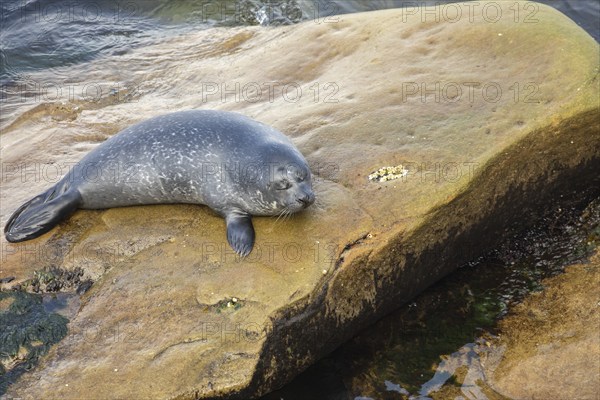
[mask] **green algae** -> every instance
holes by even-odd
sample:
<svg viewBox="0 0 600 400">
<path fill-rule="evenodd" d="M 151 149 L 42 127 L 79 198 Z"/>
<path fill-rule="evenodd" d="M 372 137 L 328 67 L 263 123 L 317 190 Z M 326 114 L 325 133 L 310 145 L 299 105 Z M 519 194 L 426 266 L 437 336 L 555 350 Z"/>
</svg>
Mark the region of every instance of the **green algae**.
<svg viewBox="0 0 600 400">
<path fill-rule="evenodd" d="M 221 313 L 228 312 L 236 311 L 244 306 L 244 301 L 241 300 L 235 297 L 228 299 L 224 299 L 210 307 L 213 311 L 219 314 Z"/>
<path fill-rule="evenodd" d="M 42 355 L 46 354 L 50 347 L 64 338 L 67 334 L 67 327 L 68 319 L 61 315 L 54 313 L 48 313 L 44 308 L 42 296 L 18 291 L 0 292 L 0 394 L 5 393 L 10 383 L 23 373 L 34 367 Z"/>
</svg>

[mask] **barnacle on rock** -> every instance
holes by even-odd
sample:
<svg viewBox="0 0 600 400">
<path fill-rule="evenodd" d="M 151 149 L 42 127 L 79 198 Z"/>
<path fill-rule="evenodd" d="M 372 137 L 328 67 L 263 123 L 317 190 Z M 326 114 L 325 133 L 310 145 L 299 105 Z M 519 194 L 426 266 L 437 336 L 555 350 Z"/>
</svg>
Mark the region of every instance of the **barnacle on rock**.
<svg viewBox="0 0 600 400">
<path fill-rule="evenodd" d="M 383 182 L 398 179 L 403 177 L 408 174 L 408 170 L 406 169 L 401 165 L 383 167 L 372 173 L 368 176 L 369 180 L 372 181 Z"/>
</svg>

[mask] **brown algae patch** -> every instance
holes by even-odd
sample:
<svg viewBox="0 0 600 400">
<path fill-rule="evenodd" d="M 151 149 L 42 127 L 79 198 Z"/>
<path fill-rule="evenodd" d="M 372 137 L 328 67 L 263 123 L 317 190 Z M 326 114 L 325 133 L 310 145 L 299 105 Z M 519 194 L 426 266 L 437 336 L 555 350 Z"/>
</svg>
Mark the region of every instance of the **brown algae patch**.
<svg viewBox="0 0 600 400">
<path fill-rule="evenodd" d="M 244 31 L 236 34 L 230 38 L 226 40 L 221 44 L 221 48 L 225 54 L 229 54 L 239 49 L 241 45 L 248 41 L 253 37 L 255 33 L 251 31 Z"/>
<path fill-rule="evenodd" d="M 37 293 L 46 293 L 68 291 L 74 289 L 79 296 L 83 294 L 92 287 L 93 281 L 89 279 L 84 279 L 84 270 L 78 267 L 73 269 L 66 269 L 53 266 L 51 267 L 46 267 L 42 269 L 34 271 L 34 277 L 18 285 L 13 289 L 20 290 L 25 290 Z"/>
</svg>

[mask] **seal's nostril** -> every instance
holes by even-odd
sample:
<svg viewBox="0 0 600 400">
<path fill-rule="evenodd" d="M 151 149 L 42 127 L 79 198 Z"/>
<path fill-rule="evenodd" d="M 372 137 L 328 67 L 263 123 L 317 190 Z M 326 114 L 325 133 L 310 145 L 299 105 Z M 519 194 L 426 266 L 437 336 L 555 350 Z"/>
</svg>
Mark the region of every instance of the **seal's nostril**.
<svg viewBox="0 0 600 400">
<path fill-rule="evenodd" d="M 311 205 L 314 201 L 314 195 L 308 195 L 304 197 L 297 199 L 297 202 L 301 203 L 304 209 Z"/>
</svg>

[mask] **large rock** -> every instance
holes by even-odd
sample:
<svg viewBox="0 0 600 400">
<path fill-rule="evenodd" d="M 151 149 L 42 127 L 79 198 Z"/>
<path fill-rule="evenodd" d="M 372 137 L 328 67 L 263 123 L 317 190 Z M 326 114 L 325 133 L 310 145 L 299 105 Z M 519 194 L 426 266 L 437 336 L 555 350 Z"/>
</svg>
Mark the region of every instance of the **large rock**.
<svg viewBox="0 0 600 400">
<path fill-rule="evenodd" d="M 383 11 L 342 16 L 329 22 L 311 21 L 299 25 L 269 29 L 250 27 L 196 32 L 114 58 L 71 69 L 69 76 L 82 82 L 144 81 L 126 99 L 92 101 L 69 99 L 60 106 L 43 104 L 27 111 L 5 129 L 2 138 L 3 162 L 12 168 L 3 176 L 2 221 L 24 200 L 50 184 L 44 180 L 23 182 L 16 164 L 25 160 L 47 164 L 76 161 L 96 144 L 129 124 L 163 112 L 198 107 L 234 110 L 270 124 L 291 136 L 312 166 L 318 200 L 311 208 L 287 221 L 256 217 L 257 245 L 248 259 L 237 260 L 226 243 L 224 222 L 204 207 L 186 205 L 137 207 L 99 211 L 81 211 L 57 229 L 30 243 L 4 246 L 0 276 L 14 275 L 21 281 L 49 263 L 66 268 L 82 267 L 95 282 L 69 326 L 69 334 L 36 367 L 9 388 L 9 395 L 25 398 L 249 398 L 281 385 L 361 329 L 500 240 L 510 229 L 526 226 L 550 207 L 598 194 L 600 158 L 600 127 L 598 123 L 598 44 L 568 18 L 548 7 L 528 2 L 479 2 L 437 7 L 437 18 L 419 9 Z M 368 175 L 380 167 L 403 164 L 409 175 L 389 182 L 369 182 Z M 131 71 L 124 77 L 114 71 Z"/>
</svg>

